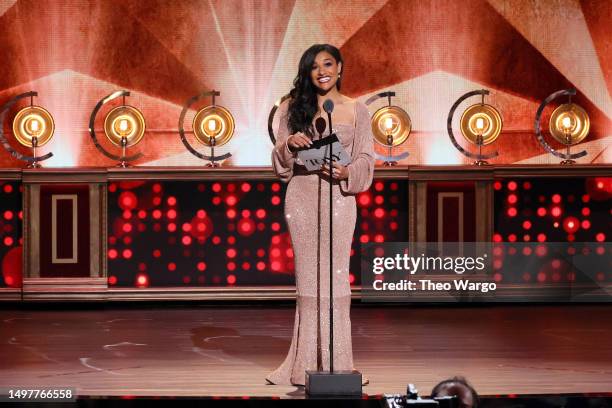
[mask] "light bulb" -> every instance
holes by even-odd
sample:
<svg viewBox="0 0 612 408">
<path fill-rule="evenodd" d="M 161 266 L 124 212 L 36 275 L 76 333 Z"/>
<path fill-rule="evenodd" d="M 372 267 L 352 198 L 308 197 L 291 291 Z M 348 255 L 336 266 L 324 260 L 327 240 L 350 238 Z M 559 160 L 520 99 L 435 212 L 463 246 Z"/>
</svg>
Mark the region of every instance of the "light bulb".
<svg viewBox="0 0 612 408">
<path fill-rule="evenodd" d="M 32 132 L 36 133 L 37 132 L 40 130 L 40 123 L 37 119 L 33 119 L 31 122 L 30 127 Z"/>
<path fill-rule="evenodd" d="M 485 127 L 485 122 L 483 118 L 477 118 L 476 121 L 475 125 L 477 130 L 480 131 L 482 131 Z"/>
<path fill-rule="evenodd" d="M 388 131 L 392 130 L 394 126 L 393 119 L 392 117 L 387 117 L 386 119 L 385 117 L 384 123 L 385 129 Z"/>
<path fill-rule="evenodd" d="M 563 127 L 565 131 L 570 131 L 572 126 L 572 121 L 570 117 L 569 116 L 565 116 L 562 120 L 562 127 Z"/>
<path fill-rule="evenodd" d="M 119 123 L 119 130 L 122 132 L 126 132 L 128 129 L 129 125 L 127 120 L 125 119 L 121 119 Z"/>
<path fill-rule="evenodd" d="M 211 132 L 215 132 L 217 128 L 217 124 L 216 120 L 212 119 L 211 118 L 208 122 L 207 126 L 209 131 Z"/>
</svg>

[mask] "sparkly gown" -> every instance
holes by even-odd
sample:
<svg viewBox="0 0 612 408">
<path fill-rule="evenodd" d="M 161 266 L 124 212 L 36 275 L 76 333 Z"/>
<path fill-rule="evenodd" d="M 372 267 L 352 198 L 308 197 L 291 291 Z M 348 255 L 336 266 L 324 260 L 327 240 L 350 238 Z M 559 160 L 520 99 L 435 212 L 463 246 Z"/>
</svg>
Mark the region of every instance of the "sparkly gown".
<svg viewBox="0 0 612 408">
<path fill-rule="evenodd" d="M 284 182 L 288 182 L 285 199 L 285 216 L 291 238 L 294 255 L 297 298 L 293 336 L 288 353 L 283 363 L 265 378 L 273 384 L 305 385 L 305 370 L 329 369 L 329 194 L 330 183 L 327 178 L 315 172 L 309 172 L 296 161 L 296 156 L 287 148 L 287 101 L 278 109 L 281 119 L 275 147 L 272 152 L 272 163 L 275 174 Z M 354 370 L 353 362 L 350 315 L 351 294 L 349 280 L 349 261 L 356 220 L 356 205 L 355 194 L 367 190 L 372 182 L 374 166 L 374 145 L 368 110 L 362 102 L 355 102 L 355 119 L 353 124 L 332 124 L 342 145 L 351 157 L 348 180 L 333 180 L 333 265 L 334 348 L 334 370 Z M 317 318 L 317 309 L 321 310 L 321 319 Z"/>
</svg>

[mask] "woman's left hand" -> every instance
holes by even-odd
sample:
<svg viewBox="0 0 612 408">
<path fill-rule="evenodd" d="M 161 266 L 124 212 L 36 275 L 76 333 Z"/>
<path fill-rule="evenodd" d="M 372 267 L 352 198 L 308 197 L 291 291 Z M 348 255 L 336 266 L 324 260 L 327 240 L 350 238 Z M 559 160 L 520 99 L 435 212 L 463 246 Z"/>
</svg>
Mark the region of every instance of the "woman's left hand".
<svg viewBox="0 0 612 408">
<path fill-rule="evenodd" d="M 347 167 L 341 165 L 334 161 L 332 164 L 331 174 L 334 179 L 341 180 L 349 178 L 349 172 Z M 330 175 L 330 167 L 326 164 L 322 164 L 321 169 L 323 174 L 329 177 Z"/>
</svg>

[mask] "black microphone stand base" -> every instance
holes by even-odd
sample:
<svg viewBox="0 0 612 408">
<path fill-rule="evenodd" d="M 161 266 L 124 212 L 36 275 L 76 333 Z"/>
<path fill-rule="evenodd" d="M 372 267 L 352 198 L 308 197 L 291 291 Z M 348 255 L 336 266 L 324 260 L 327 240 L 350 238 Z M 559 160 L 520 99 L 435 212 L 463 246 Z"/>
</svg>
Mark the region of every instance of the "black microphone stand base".
<svg viewBox="0 0 612 408">
<path fill-rule="evenodd" d="M 307 371 L 305 379 L 305 393 L 311 397 L 324 397 L 347 396 L 362 397 L 362 374 L 356 370 L 332 371 Z"/>
</svg>

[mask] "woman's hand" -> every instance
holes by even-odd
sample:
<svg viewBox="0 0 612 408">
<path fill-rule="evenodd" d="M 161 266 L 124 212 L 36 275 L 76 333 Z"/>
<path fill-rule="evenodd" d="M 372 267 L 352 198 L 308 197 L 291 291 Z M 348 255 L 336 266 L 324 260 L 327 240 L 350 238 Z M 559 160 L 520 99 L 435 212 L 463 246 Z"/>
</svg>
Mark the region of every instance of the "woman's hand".
<svg viewBox="0 0 612 408">
<path fill-rule="evenodd" d="M 349 175 L 348 167 L 343 166 L 336 162 L 332 162 L 331 175 L 334 179 L 340 180 L 348 179 Z M 330 178 L 330 168 L 328 164 L 323 164 L 321 167 L 322 173 Z"/>
<path fill-rule="evenodd" d="M 298 132 L 288 137 L 287 144 L 291 151 L 294 151 L 302 147 L 307 147 L 313 144 L 310 138 L 301 132 Z"/>
</svg>

